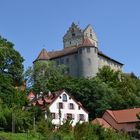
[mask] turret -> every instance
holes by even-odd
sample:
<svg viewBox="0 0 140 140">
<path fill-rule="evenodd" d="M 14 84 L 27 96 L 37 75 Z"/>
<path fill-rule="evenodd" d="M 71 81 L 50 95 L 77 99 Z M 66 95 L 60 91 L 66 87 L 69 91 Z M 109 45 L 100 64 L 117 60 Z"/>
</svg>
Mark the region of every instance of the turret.
<svg viewBox="0 0 140 140">
<path fill-rule="evenodd" d="M 87 38 L 91 41 L 92 45 L 93 43 L 95 47 L 98 47 L 98 40 L 94 31 L 91 25 L 90 24 L 84 29 L 83 34 L 84 32 L 84 39 Z"/>
<path fill-rule="evenodd" d="M 40 53 L 36 59 L 33 63 L 37 62 L 38 61 L 46 61 L 50 59 L 50 58 L 46 50 L 43 48 Z"/>
<path fill-rule="evenodd" d="M 83 43 L 78 49 L 78 67 L 79 65 L 78 69 L 79 77 L 84 77 L 88 78 L 96 76 L 96 74 L 98 71 L 98 48 L 88 39 L 90 38 L 85 38 Z"/>
</svg>

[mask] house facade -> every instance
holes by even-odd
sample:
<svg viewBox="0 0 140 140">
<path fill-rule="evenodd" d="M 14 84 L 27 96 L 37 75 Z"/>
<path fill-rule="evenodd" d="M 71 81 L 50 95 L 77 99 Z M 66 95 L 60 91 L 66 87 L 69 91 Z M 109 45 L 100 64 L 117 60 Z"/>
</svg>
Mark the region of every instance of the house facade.
<svg viewBox="0 0 140 140">
<path fill-rule="evenodd" d="M 99 49 L 98 44 L 98 40 L 94 31 L 91 25 L 88 25 L 85 29 L 81 29 L 79 26 L 74 23 L 73 22 L 71 26 L 66 33 L 63 38 L 63 48 L 62 50 L 54 51 L 47 52 L 45 49 L 42 49 L 42 50 L 34 62 L 34 63 L 38 61 L 46 61 L 44 62 L 50 61 L 52 60 L 56 62 L 57 65 L 63 64 L 67 66 L 67 74 L 74 77 L 86 77 L 84 78 L 90 77 L 94 77 L 98 71 L 98 70 L 104 66 L 110 66 L 112 69 L 117 70 L 122 70 L 123 64 L 116 60 L 106 55 L 102 52 Z"/>
<path fill-rule="evenodd" d="M 72 121 L 72 126 L 76 125 L 77 122 L 81 122 L 80 123 L 84 122 L 88 122 L 88 112 L 84 108 L 81 103 L 76 101 L 71 95 L 64 90 L 60 91 L 56 91 L 58 92 L 49 93 L 48 95 L 42 95 L 37 98 L 31 99 L 30 101 L 34 106 L 36 105 L 40 106 L 43 111 L 45 108 L 45 104 L 48 104 L 49 110 L 51 114 L 52 122 L 53 124 L 57 126 L 57 125 L 61 125 L 68 119 Z M 33 97 L 32 92 L 30 96 L 30 93 L 28 96 L 32 98 Z M 47 118 L 47 115 L 44 116 Z"/>
</svg>

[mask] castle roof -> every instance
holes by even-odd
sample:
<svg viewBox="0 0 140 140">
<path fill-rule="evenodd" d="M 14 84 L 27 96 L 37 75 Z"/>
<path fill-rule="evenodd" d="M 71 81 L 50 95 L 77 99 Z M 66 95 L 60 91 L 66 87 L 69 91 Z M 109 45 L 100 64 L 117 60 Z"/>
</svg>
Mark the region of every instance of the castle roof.
<svg viewBox="0 0 140 140">
<path fill-rule="evenodd" d="M 78 52 L 78 49 L 82 47 L 92 47 L 90 46 L 94 47 L 95 45 L 91 42 L 89 38 L 85 38 L 83 42 L 83 44 L 76 46 L 71 47 L 67 47 L 61 50 L 56 51 L 52 51 L 48 52 L 44 49 L 42 49 L 42 50 L 37 58 L 34 62 L 38 60 L 50 60 L 64 56 L 70 55 Z M 113 59 L 106 55 L 102 52 L 98 50 L 98 55 L 107 58 L 105 59 L 109 59 L 109 60 L 119 64 L 122 65 L 123 65 L 123 64 Z"/>
<path fill-rule="evenodd" d="M 43 48 L 37 58 L 37 60 L 49 60 L 50 58 L 46 50 Z"/>
<path fill-rule="evenodd" d="M 94 46 L 93 43 L 88 39 L 90 38 L 85 38 L 83 44 L 80 46 Z"/>
</svg>

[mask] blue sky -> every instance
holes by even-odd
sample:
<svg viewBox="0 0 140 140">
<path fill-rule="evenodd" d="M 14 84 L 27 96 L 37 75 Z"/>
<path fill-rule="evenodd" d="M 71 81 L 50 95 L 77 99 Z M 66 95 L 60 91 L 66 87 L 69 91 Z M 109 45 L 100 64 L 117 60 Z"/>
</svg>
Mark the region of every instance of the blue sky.
<svg viewBox="0 0 140 140">
<path fill-rule="evenodd" d="M 0 35 L 7 39 L 15 44 L 15 49 L 19 51 L 25 60 L 24 64 L 25 68 L 32 65 L 32 63 L 40 52 L 42 48 L 47 48 L 45 49 L 49 51 L 63 48 L 62 38 L 73 21 L 80 24 L 78 25 L 82 28 L 85 28 L 86 25 L 90 23 L 93 27 L 97 35 L 99 42 L 99 49 L 109 56 L 125 64 L 124 67 L 124 72 L 133 72 L 139 76 L 140 76 L 140 17 L 140 0 L 0 0 Z"/>
</svg>

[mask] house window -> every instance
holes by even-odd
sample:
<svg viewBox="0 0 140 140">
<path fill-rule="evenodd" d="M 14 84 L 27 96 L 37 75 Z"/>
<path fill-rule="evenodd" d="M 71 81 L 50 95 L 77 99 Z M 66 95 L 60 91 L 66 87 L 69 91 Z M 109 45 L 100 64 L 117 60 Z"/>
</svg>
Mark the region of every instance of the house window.
<svg viewBox="0 0 140 140">
<path fill-rule="evenodd" d="M 90 48 L 87 48 L 87 53 L 90 53 Z"/>
<path fill-rule="evenodd" d="M 79 114 L 79 120 L 81 121 L 85 121 L 84 114 Z"/>
<path fill-rule="evenodd" d="M 72 114 L 68 113 L 67 114 L 67 119 L 71 119 L 70 120 L 72 119 Z"/>
<path fill-rule="evenodd" d="M 74 109 L 74 104 L 72 103 L 69 104 L 69 109 Z"/>
<path fill-rule="evenodd" d="M 51 113 L 51 118 L 54 119 L 55 119 L 55 113 Z"/>
<path fill-rule="evenodd" d="M 67 102 L 67 95 L 65 94 L 63 94 L 63 101 L 66 102 Z"/>
<path fill-rule="evenodd" d="M 82 109 L 80 108 L 82 107 L 78 106 L 78 110 Z"/>
<path fill-rule="evenodd" d="M 59 103 L 59 109 L 63 109 L 63 103 Z"/>
</svg>

